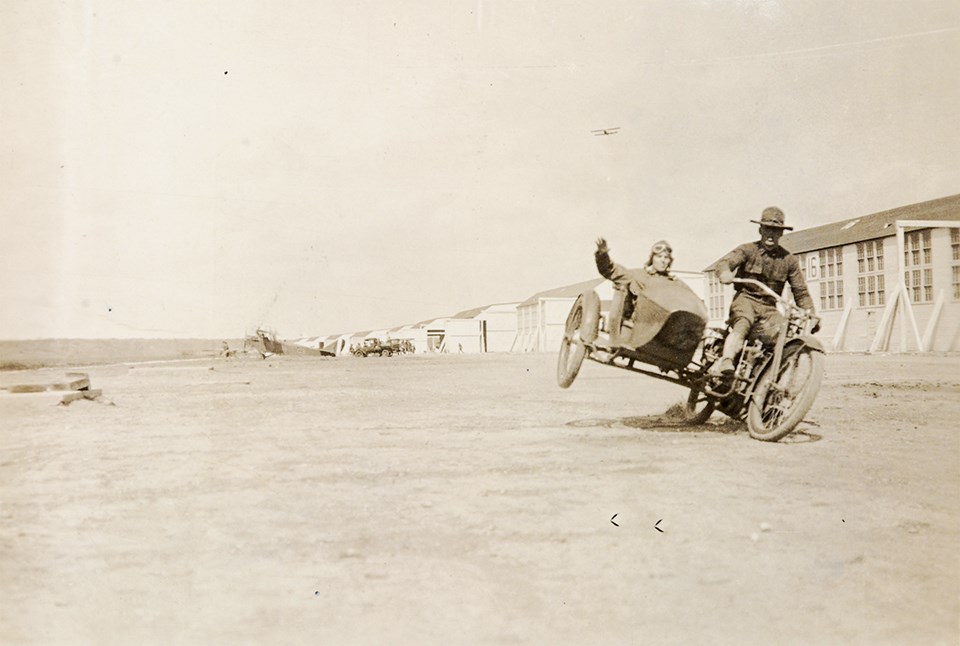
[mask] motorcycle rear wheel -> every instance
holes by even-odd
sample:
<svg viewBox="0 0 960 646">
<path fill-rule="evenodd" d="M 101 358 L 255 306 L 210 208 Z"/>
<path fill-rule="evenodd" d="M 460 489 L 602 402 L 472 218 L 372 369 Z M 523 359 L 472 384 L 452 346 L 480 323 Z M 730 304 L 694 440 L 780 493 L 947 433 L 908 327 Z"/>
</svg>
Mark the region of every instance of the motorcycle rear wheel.
<svg viewBox="0 0 960 646">
<path fill-rule="evenodd" d="M 710 398 L 699 387 L 692 387 L 683 408 L 684 418 L 684 423 L 692 425 L 700 425 L 704 423 L 709 419 L 713 412 L 715 407 L 714 401 Z"/>
<path fill-rule="evenodd" d="M 749 403 L 747 414 L 747 426 L 752 438 L 764 441 L 778 441 L 793 431 L 813 405 L 821 384 L 824 372 L 824 353 L 804 347 L 782 358 L 779 374 L 775 378 L 770 368 L 766 369 L 759 379 Z"/>
</svg>

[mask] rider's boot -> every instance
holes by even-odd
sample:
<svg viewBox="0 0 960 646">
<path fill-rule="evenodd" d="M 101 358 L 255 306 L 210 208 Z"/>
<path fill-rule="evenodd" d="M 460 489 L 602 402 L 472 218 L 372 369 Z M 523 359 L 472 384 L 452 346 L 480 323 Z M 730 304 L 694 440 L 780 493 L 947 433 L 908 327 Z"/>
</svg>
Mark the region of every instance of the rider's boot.
<svg viewBox="0 0 960 646">
<path fill-rule="evenodd" d="M 743 335 L 736 331 L 731 330 L 728 334 L 725 340 L 721 358 L 710 367 L 709 372 L 710 376 L 719 376 L 734 372 L 734 364 L 733 359 L 741 348 L 744 339 Z"/>
</svg>

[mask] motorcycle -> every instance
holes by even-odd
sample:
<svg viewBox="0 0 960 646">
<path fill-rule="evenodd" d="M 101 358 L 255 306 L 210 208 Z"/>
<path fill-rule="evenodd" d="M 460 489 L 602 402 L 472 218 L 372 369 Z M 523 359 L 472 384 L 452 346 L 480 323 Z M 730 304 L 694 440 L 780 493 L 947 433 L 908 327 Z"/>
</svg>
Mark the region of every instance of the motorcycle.
<svg viewBox="0 0 960 646">
<path fill-rule="evenodd" d="M 803 419 L 815 401 L 824 373 L 824 347 L 812 334 L 820 320 L 755 279 L 734 279 L 734 283 L 753 285 L 775 299 L 783 317 L 774 334 L 752 330 L 735 359 L 733 373 L 710 375 L 710 367 L 720 359 L 727 328 L 706 327 L 706 312 L 701 301 L 678 280 L 659 288 L 659 293 L 635 295 L 616 288 L 608 318 L 600 316 L 600 299 L 592 289 L 580 295 L 568 315 L 558 359 L 557 378 L 559 386 L 566 388 L 572 384 L 584 359 L 669 381 L 690 389 L 682 411 L 685 423 L 704 424 L 715 410 L 740 421 L 745 421 L 751 438 L 775 442 L 789 435 Z"/>
</svg>

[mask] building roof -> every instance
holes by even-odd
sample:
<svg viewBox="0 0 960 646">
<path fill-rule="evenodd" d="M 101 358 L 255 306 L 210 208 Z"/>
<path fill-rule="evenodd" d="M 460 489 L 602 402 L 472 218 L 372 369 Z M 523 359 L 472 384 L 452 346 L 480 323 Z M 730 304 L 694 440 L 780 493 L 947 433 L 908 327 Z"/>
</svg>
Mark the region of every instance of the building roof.
<svg viewBox="0 0 960 646">
<path fill-rule="evenodd" d="M 600 276 L 599 278 L 594 279 L 538 292 L 533 295 L 518 305 L 519 308 L 536 302 L 543 298 L 568 298 L 577 296 L 587 289 L 592 289 L 606 280 Z"/>
<path fill-rule="evenodd" d="M 829 224 L 785 234 L 781 240 L 781 244 L 793 253 L 800 253 L 875 239 L 895 235 L 896 231 L 894 223 L 899 220 L 960 220 L 960 194 L 901 207 L 865 216 L 852 218 Z"/>
<path fill-rule="evenodd" d="M 803 253 L 896 235 L 895 222 L 899 220 L 932 220 L 939 221 L 960 220 L 960 194 L 901 207 L 864 216 L 855 217 L 816 227 L 785 233 L 781 240 L 781 245 L 793 253 Z M 714 270 L 719 259 L 703 270 Z"/>
<path fill-rule="evenodd" d="M 459 319 L 470 319 L 474 318 L 485 311 L 498 306 L 505 306 L 507 305 L 516 306 L 517 302 L 502 302 L 498 303 L 495 303 L 469 309 L 455 314 L 448 318 Z"/>
<path fill-rule="evenodd" d="M 412 327 L 417 328 L 422 328 L 434 322 L 449 317 L 434 317 L 426 319 L 412 324 Z"/>
<path fill-rule="evenodd" d="M 460 312 L 449 318 L 460 319 L 471 319 L 475 317 L 486 309 L 490 306 L 482 306 Z"/>
</svg>

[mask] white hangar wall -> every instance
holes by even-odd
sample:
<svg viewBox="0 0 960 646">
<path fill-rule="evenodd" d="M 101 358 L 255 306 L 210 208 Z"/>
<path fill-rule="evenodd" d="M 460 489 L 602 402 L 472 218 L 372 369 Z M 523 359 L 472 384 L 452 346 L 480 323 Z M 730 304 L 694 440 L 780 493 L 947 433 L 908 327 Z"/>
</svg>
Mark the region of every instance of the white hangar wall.
<svg viewBox="0 0 960 646">
<path fill-rule="evenodd" d="M 480 319 L 443 319 L 445 332 L 440 351 L 448 353 L 480 353 L 484 351 L 483 344 L 483 333 L 484 321 Z"/>
<path fill-rule="evenodd" d="M 567 316 L 580 293 L 586 290 L 593 289 L 597 291 L 602 303 L 609 302 L 612 296 L 612 283 L 602 278 L 539 292 L 517 306 L 517 333 L 515 341 L 511 349 L 515 352 L 535 352 L 558 351 L 563 335 Z"/>
<path fill-rule="evenodd" d="M 509 352 L 512 348 L 517 335 L 517 326 L 518 322 L 517 311 L 518 302 L 493 305 L 489 306 L 477 317 L 485 322 L 485 352 Z"/>
<path fill-rule="evenodd" d="M 897 258 L 900 254 L 896 237 L 890 236 L 874 241 L 880 246 L 884 267 L 881 271 L 859 272 L 858 244 L 850 244 L 837 247 L 843 269 L 843 276 L 822 275 L 819 271 L 820 252 L 800 254 L 808 275 L 815 273 L 816 277 L 808 278 L 808 288 L 823 322 L 820 336 L 836 351 L 870 351 L 911 352 L 923 350 L 932 351 L 960 351 L 960 270 L 960 241 L 957 228 L 928 228 L 929 245 L 919 249 L 921 264 L 905 267 L 910 312 L 898 301 L 902 295 Z M 883 298 L 881 303 L 877 287 L 881 276 L 883 280 Z M 921 245 L 926 245 L 924 231 L 918 232 Z M 842 305 L 835 290 L 839 283 L 842 296 Z M 862 305 L 860 278 L 864 278 Z M 868 291 L 871 277 L 874 289 Z M 923 263 L 924 256 L 931 262 Z"/>
</svg>

